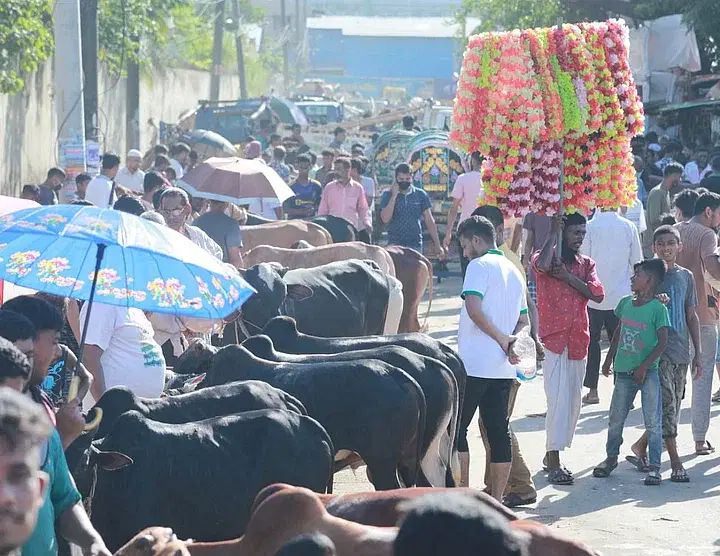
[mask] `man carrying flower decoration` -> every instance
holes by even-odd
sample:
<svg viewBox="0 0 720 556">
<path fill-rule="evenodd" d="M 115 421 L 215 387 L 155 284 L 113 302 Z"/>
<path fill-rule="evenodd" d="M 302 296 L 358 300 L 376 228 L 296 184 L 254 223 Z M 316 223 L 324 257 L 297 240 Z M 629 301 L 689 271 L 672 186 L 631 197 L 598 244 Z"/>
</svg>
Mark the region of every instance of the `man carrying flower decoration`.
<svg viewBox="0 0 720 556">
<path fill-rule="evenodd" d="M 563 217 L 559 215 L 553 216 L 550 233 L 541 251 L 533 256 L 532 265 L 537 274 L 537 300 L 541 341 L 545 347 L 544 382 L 548 410 L 545 422 L 546 430 L 546 455 L 543 463 L 548 472 L 550 483 L 568 485 L 574 483 L 573 474 L 560 463 L 560 451 L 570 447 L 580 413 L 583 382 L 590 338 L 587 306 L 589 300 L 600 304 L 606 295 L 597 275 L 594 260 L 578 253 L 586 234 L 586 218 L 577 212 Z M 559 257 L 556 251 L 558 235 L 562 229 L 562 248 Z"/>
</svg>

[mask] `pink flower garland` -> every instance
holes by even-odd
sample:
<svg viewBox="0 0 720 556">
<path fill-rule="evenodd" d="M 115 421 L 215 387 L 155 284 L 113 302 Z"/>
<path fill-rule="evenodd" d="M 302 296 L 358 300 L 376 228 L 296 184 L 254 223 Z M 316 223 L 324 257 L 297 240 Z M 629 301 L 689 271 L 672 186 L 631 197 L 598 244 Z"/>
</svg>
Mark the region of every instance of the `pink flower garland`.
<svg viewBox="0 0 720 556">
<path fill-rule="evenodd" d="M 559 209 L 560 159 L 564 158 L 564 209 L 587 213 L 596 206 L 617 206 L 633 201 L 635 193 L 635 178 L 630 150 L 630 137 L 642 131 L 644 117 L 627 58 L 628 29 L 623 22 L 613 20 L 605 23 L 591 23 L 504 33 L 487 33 L 472 37 L 465 54 L 455 104 L 451 142 L 464 151 L 478 150 L 489 158 L 484 165 L 485 202 L 503 207 L 507 215 L 521 216 L 530 211 L 551 214 Z"/>
</svg>

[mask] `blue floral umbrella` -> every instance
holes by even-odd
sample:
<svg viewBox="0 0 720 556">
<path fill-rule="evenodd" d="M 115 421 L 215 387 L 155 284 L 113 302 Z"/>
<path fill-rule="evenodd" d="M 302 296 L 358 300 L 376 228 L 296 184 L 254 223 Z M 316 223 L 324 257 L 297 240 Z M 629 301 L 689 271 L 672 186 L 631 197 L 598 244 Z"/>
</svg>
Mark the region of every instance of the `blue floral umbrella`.
<svg viewBox="0 0 720 556">
<path fill-rule="evenodd" d="M 59 205 L 25 209 L 0 216 L 0 278 L 25 287 L 65 297 L 87 300 L 90 304 L 85 323 L 78 360 L 82 358 L 82 351 L 93 300 L 107 304 L 139 308 L 147 311 L 199 318 L 221 319 L 236 311 L 255 291 L 239 274 L 177 232 L 124 212 L 87 206 Z"/>
</svg>

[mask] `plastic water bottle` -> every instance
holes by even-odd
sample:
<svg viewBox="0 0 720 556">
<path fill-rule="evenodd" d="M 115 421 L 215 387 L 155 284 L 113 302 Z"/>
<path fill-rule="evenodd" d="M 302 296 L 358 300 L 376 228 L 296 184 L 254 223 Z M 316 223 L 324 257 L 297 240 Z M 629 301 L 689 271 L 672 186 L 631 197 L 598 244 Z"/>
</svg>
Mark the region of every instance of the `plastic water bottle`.
<svg viewBox="0 0 720 556">
<path fill-rule="evenodd" d="M 535 343 L 529 332 L 529 327 L 525 327 L 517 337 L 514 346 L 514 350 L 521 360 L 516 366 L 516 370 L 517 378 L 522 381 L 528 381 L 534 379 L 537 373 L 536 348 Z"/>
</svg>

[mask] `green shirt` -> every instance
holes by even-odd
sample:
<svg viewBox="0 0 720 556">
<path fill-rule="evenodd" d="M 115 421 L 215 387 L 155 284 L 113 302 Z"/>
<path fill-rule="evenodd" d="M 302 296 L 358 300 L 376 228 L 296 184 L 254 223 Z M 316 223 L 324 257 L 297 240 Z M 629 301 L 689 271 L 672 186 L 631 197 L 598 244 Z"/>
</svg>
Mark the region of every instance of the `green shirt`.
<svg viewBox="0 0 720 556">
<path fill-rule="evenodd" d="M 668 311 L 664 304 L 656 299 L 640 306 L 633 306 L 633 295 L 622 297 L 614 312 L 620 320 L 620 335 L 618 349 L 614 362 L 614 371 L 627 373 L 631 372 L 644 362 L 658 344 L 658 330 L 670 326 Z M 658 359 L 651 365 L 650 370 L 658 368 Z"/>
<path fill-rule="evenodd" d="M 49 476 L 49 483 L 46 491 L 44 504 L 39 511 L 36 526 L 31 536 L 22 548 L 22 556 L 54 556 L 58 554 L 58 548 L 55 533 L 55 521 L 61 514 L 81 500 L 81 496 L 74 485 L 67 464 L 60 437 L 55 429 L 47 443 L 47 453 L 42 468 Z"/>
</svg>

